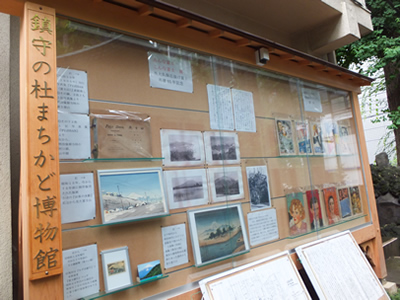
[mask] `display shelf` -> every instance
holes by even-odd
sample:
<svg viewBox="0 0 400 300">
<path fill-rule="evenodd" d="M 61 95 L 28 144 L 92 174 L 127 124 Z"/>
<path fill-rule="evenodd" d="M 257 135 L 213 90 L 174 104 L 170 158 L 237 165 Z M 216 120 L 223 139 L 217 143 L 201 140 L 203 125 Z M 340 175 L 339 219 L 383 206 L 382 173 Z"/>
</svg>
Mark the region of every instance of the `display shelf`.
<svg viewBox="0 0 400 300">
<path fill-rule="evenodd" d="M 163 279 L 169 277 L 169 275 L 163 275 L 163 276 L 151 279 L 146 280 L 141 282 L 137 282 L 130 286 L 125 288 L 109 292 L 102 291 L 98 293 L 94 294 L 84 297 L 80 298 L 80 300 L 89 300 L 101 298 L 106 296 L 121 292 L 127 290 L 146 284 L 152 282 Z"/>
<path fill-rule="evenodd" d="M 351 222 L 352 221 L 369 216 L 366 214 L 361 214 L 352 217 L 346 218 L 346 219 L 331 225 L 321 227 L 315 230 L 308 231 L 307 233 L 297 235 L 293 236 L 289 236 L 285 239 L 293 239 L 305 236 L 313 233 L 317 233 L 324 230 L 332 228 L 336 226 Z"/>
<path fill-rule="evenodd" d="M 207 266 L 209 266 L 216 263 L 226 260 L 230 259 L 246 254 L 250 252 L 250 250 L 242 252 L 241 253 L 235 254 L 231 256 L 222 258 L 218 260 L 215 260 L 209 263 L 202 264 L 201 266 L 194 266 L 197 268 L 201 268 Z"/>
<path fill-rule="evenodd" d="M 143 158 L 94 158 L 82 160 L 82 162 L 110 162 L 129 161 L 159 161 L 165 159 L 162 157 L 145 157 Z"/>
</svg>

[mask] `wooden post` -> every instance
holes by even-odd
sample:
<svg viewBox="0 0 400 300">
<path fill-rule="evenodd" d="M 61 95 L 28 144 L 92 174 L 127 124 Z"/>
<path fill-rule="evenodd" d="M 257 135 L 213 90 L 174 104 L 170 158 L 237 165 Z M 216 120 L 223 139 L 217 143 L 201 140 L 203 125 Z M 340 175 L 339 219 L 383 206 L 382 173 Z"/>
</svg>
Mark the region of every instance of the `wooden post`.
<svg viewBox="0 0 400 300">
<path fill-rule="evenodd" d="M 54 299 L 62 296 L 62 253 L 59 175 L 58 140 L 57 97 L 56 41 L 55 18 L 56 10 L 27 2 L 24 9 L 21 27 L 21 44 L 20 48 L 21 60 L 20 70 L 21 110 L 21 183 L 20 204 L 22 223 L 20 239 L 22 244 L 24 299 Z"/>
</svg>

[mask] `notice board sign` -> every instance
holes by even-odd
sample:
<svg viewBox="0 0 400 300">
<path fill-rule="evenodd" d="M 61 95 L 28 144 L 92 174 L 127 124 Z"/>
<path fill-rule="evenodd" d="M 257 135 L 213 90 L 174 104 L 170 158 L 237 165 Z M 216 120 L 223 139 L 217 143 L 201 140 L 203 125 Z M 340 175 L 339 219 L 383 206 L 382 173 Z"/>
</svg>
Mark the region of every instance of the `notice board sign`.
<svg viewBox="0 0 400 300">
<path fill-rule="evenodd" d="M 349 231 L 346 231 L 296 248 L 296 251 L 306 272 L 318 295 L 319 299 L 323 300 L 336 299 L 368 299 L 373 300 L 390 299 L 384 289 L 372 268 Z"/>
</svg>

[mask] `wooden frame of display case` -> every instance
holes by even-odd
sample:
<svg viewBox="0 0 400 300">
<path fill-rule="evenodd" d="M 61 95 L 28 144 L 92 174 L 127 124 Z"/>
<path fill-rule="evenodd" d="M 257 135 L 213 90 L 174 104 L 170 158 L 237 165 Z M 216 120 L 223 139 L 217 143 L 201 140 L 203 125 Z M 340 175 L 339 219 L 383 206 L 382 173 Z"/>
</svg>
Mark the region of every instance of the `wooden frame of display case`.
<svg viewBox="0 0 400 300">
<path fill-rule="evenodd" d="M 133 1 L 126 5 L 118 5 L 103 1 L 36 0 L 31 3 L 20 0 L 7 0 L 0 3 L 0 11 L 21 17 L 21 112 L 26 113 L 29 108 L 25 108 L 29 101 L 32 78 L 28 77 L 30 65 L 34 52 L 28 45 L 29 41 L 26 37 L 30 29 L 28 11 L 46 12 L 55 18 L 56 14 L 63 18 L 72 19 L 134 35 L 146 37 L 247 64 L 255 66 L 254 50 L 261 47 L 269 48 L 271 60 L 263 68 L 346 91 L 350 93 L 360 150 L 361 166 L 369 199 L 364 195 L 364 207 L 370 207 L 364 222 L 354 223 L 352 234 L 373 263 L 374 270 L 379 278 L 385 277 L 386 273 L 379 225 L 367 155 L 359 105 L 357 96 L 361 86 L 370 84 L 369 78 L 350 72 L 318 59 L 260 38 L 196 16 L 174 10 L 167 6 L 151 1 Z M 25 158 L 39 155 L 36 148 L 22 147 L 21 154 L 22 171 L 21 175 L 20 240 L 22 245 L 21 252 L 22 279 L 21 283 L 25 299 L 35 299 L 43 296 L 43 292 L 61 297 L 63 292 L 61 271 L 47 273 L 44 279 L 34 280 L 30 270 L 31 261 L 32 229 L 28 227 L 32 210 L 28 200 L 35 196 L 31 191 L 35 178 L 28 177 L 32 172 L 32 162 Z M 103 236 L 116 234 L 124 243 L 131 234 L 132 226 L 111 226 L 104 228 L 90 221 L 82 225 L 87 227 L 76 232 L 66 230 L 62 235 L 62 248 L 67 249 L 80 246 L 100 240 L 103 248 L 114 248 L 119 245 L 112 239 Z M 127 298 L 132 295 L 141 298 L 166 291 L 201 279 L 200 270 L 193 268 L 193 257 L 189 256 L 190 261 L 182 272 L 175 272 L 168 278 L 136 288 L 134 292 L 126 291 L 118 295 L 118 299 Z M 62 164 L 58 172 L 58 156 L 54 154 L 56 165 L 48 172 L 61 173 L 88 172 L 111 168 L 116 169 L 126 167 L 125 162 L 117 161 L 111 166 L 106 162 L 96 162 L 92 164 Z M 216 273 L 233 266 L 257 260 L 274 250 L 274 245 L 270 244 L 263 247 L 256 248 L 245 254 L 236 262 L 218 262 L 210 268 L 210 273 Z M 155 234 L 159 239 L 161 233 L 154 228 L 187 222 L 183 209 L 174 215 L 159 219 L 155 225 L 149 220 L 141 223 L 141 233 L 133 236 L 139 238 L 147 234 Z M 177 120 L 186 124 L 184 130 L 203 130 L 205 119 L 200 117 L 186 116 L 185 112 L 174 114 Z M 32 116 L 27 120 L 22 113 L 21 134 L 21 144 L 25 145 L 28 141 L 29 130 L 35 130 Z M 335 232 L 348 229 L 345 223 L 332 230 L 322 231 L 314 238 L 326 236 Z M 176 127 L 178 123 L 155 121 L 155 127 L 168 129 Z M 159 258 L 161 252 L 156 249 L 148 249 L 144 255 L 150 258 L 143 261 L 152 261 L 152 257 Z M 160 162 L 137 161 L 134 167 L 160 166 Z M 160 137 L 153 132 L 152 142 L 157 154 L 160 149 Z M 163 111 L 151 110 L 154 120 L 162 119 Z M 197 290 L 193 290 L 173 299 L 189 299 Z M 99 102 L 91 104 L 91 109 L 102 109 L 108 106 Z M 300 238 L 291 244 L 292 248 L 303 242 Z M 137 91 L 137 96 L 146 99 L 145 92 Z M 196 103 L 192 108 L 202 110 L 202 104 Z M 58 191 L 58 183 L 53 183 L 51 187 Z M 102 82 L 98 82 L 94 88 L 99 87 L 100 94 Z M 74 227 L 63 224 L 62 229 L 69 229 Z M 282 212 L 277 218 L 287 218 Z M 193 250 L 188 242 L 188 251 Z M 111 295 L 106 299 L 117 299 Z M 123 93 L 115 96 L 123 98 Z M 121 103 L 121 108 L 128 108 Z M 61 234 L 58 241 L 61 243 Z M 255 149 L 256 145 L 249 148 Z"/>
</svg>

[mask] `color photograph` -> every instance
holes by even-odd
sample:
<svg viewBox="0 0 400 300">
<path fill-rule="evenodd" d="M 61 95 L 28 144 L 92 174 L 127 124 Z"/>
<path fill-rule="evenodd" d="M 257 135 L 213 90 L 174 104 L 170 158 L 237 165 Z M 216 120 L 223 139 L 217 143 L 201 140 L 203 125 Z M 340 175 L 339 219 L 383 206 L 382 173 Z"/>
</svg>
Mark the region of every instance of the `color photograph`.
<svg viewBox="0 0 400 300">
<path fill-rule="evenodd" d="M 316 230 L 319 228 L 324 226 L 322 216 L 319 192 L 316 188 L 315 190 L 312 190 L 306 191 L 307 202 L 308 206 L 309 218 L 311 229 L 312 230 Z"/>
<path fill-rule="evenodd" d="M 350 194 L 352 211 L 353 215 L 360 214 L 362 213 L 362 207 L 360 193 L 359 187 L 355 186 L 354 187 L 350 187 Z"/>
<path fill-rule="evenodd" d="M 280 155 L 292 155 L 296 154 L 293 138 L 292 122 L 288 119 L 277 119 L 275 120 L 277 133 L 279 150 Z"/>
<path fill-rule="evenodd" d="M 206 162 L 211 165 L 218 164 L 240 164 L 240 155 L 238 137 L 237 133 L 233 132 L 217 132 L 205 131 L 204 134 L 204 141 L 206 153 Z"/>
<path fill-rule="evenodd" d="M 151 168 L 149 169 L 133 169 L 111 170 L 98 170 L 98 176 L 99 192 L 101 203 L 101 210 L 103 223 L 113 223 L 127 221 L 133 221 L 156 216 L 160 216 L 168 214 L 168 209 L 164 193 L 163 182 L 161 168 Z"/>
<path fill-rule="evenodd" d="M 349 190 L 346 186 L 345 188 L 338 188 L 339 200 L 341 212 L 341 217 L 344 218 L 351 216 L 351 210 L 349 194 Z"/>
<path fill-rule="evenodd" d="M 207 204 L 209 200 L 208 195 L 208 187 L 206 173 L 205 169 L 184 169 L 186 170 L 168 171 L 164 171 L 164 176 L 168 196 L 169 206 L 170 209 L 175 209 L 203 205 Z"/>
<path fill-rule="evenodd" d="M 161 136 L 162 153 L 164 166 L 197 166 L 205 163 L 205 156 L 204 151 L 203 136 L 200 131 L 167 130 L 163 128 L 160 132 Z"/>
<path fill-rule="evenodd" d="M 138 265 L 137 267 L 138 269 L 138 275 L 140 282 L 147 280 L 152 279 L 159 277 L 163 276 L 162 275 L 161 265 L 159 260 L 155 260 L 157 261 L 154 261 Z"/>
<path fill-rule="evenodd" d="M 209 178 L 212 197 L 213 202 L 229 201 L 234 200 L 243 199 L 244 197 L 243 185 L 241 167 L 227 167 L 223 168 L 214 168 L 208 169 Z"/>
<path fill-rule="evenodd" d="M 247 178 L 248 182 L 250 197 L 250 203 L 251 211 L 253 211 L 271 207 L 271 203 L 269 187 L 269 181 L 268 177 L 267 166 L 253 166 L 249 167 L 246 167 Z"/>
<path fill-rule="evenodd" d="M 321 126 L 320 122 L 311 122 L 310 124 L 312 132 L 312 136 L 313 152 L 315 155 L 324 154 L 325 152 L 323 139 Z"/>
<path fill-rule="evenodd" d="M 295 126 L 296 138 L 299 154 L 300 155 L 312 154 L 311 139 L 310 133 L 309 124 L 307 120 L 303 121 L 297 120 L 294 122 Z"/>
<path fill-rule="evenodd" d="M 235 255 L 243 253 L 249 250 L 249 246 L 240 203 L 233 205 L 216 207 L 199 210 L 192 210 L 187 212 L 188 216 L 196 266 L 200 266 L 205 264 L 210 263 L 223 259 L 231 257 Z"/>
<path fill-rule="evenodd" d="M 324 188 L 323 190 L 323 194 L 325 203 L 326 213 L 328 220 L 328 224 L 331 225 L 340 222 L 340 217 L 339 206 L 337 196 L 336 188 L 334 187 L 330 187 L 328 188 Z"/>
<path fill-rule="evenodd" d="M 290 193 L 286 195 L 287 206 L 289 219 L 289 232 L 290 236 L 294 236 L 307 233 L 307 228 L 306 213 L 304 205 L 303 194 L 301 191 L 296 193 Z"/>
</svg>

